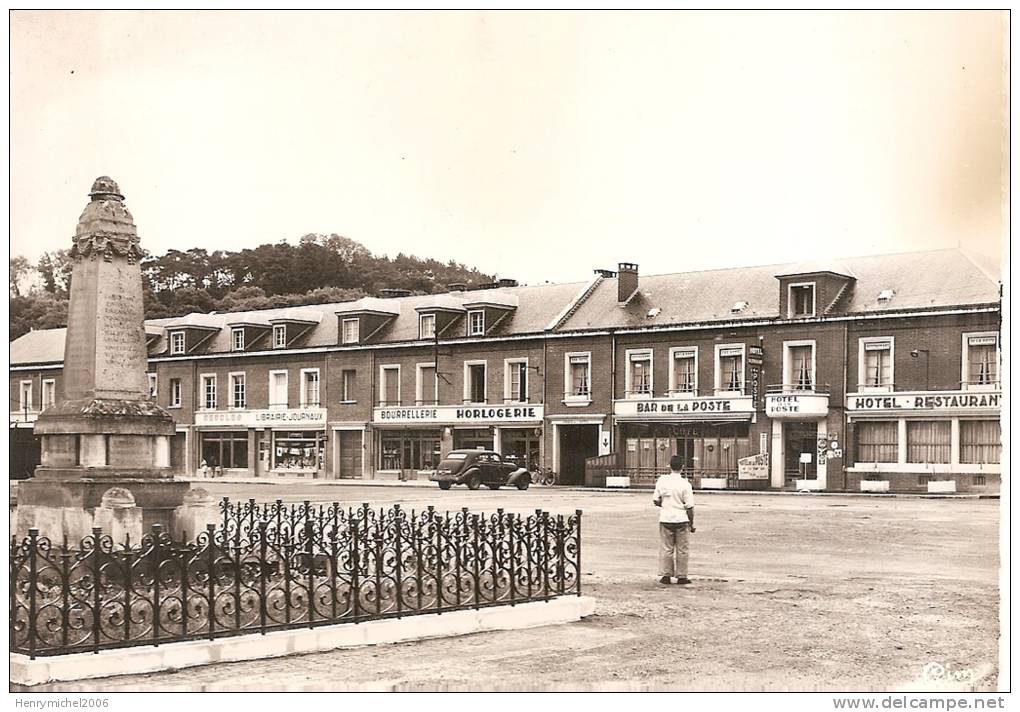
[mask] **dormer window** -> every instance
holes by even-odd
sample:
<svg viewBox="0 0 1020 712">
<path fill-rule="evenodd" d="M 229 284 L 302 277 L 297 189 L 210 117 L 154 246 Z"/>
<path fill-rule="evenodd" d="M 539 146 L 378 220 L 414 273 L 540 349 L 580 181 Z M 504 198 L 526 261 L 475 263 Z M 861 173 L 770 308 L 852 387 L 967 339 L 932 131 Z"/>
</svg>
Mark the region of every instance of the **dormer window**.
<svg viewBox="0 0 1020 712">
<path fill-rule="evenodd" d="M 234 328 L 231 333 L 231 342 L 233 351 L 243 351 L 245 346 L 245 336 L 243 328 Z"/>
<path fill-rule="evenodd" d="M 356 344 L 359 340 L 359 319 L 355 318 L 342 320 L 342 344 Z"/>
<path fill-rule="evenodd" d="M 744 301 L 737 301 L 731 306 L 730 310 L 731 314 L 737 314 L 743 312 L 748 306 L 748 302 Z"/>
<path fill-rule="evenodd" d="M 419 339 L 431 339 L 435 338 L 436 332 L 436 316 L 433 314 L 421 314 L 419 317 Z"/>
<path fill-rule="evenodd" d="M 274 325 L 273 330 L 273 348 L 285 348 L 287 344 L 286 324 L 281 324 L 279 325 Z"/>
<path fill-rule="evenodd" d="M 171 332 L 170 337 L 170 355 L 185 354 L 185 336 L 184 332 L 179 331 L 177 332 Z"/>
<path fill-rule="evenodd" d="M 815 316 L 815 283 L 790 284 L 789 291 L 790 316 L 795 318 L 798 317 L 811 317 Z"/>
<path fill-rule="evenodd" d="M 469 336 L 484 335 L 485 331 L 485 315 L 483 310 L 473 310 L 468 312 L 468 317 L 469 325 L 468 334 Z"/>
</svg>

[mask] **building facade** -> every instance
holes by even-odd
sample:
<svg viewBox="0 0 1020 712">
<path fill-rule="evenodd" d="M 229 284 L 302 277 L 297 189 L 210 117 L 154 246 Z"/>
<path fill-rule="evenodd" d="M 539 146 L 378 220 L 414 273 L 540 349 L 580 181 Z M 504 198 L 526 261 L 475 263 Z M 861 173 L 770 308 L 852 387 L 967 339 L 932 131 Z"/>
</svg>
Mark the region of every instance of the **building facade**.
<svg viewBox="0 0 1020 712">
<path fill-rule="evenodd" d="M 598 270 L 587 283 L 521 286 L 509 280 L 475 289 L 423 296 L 395 292 L 351 302 L 233 314 L 199 314 L 147 321 L 151 395 L 178 420 L 170 460 L 182 474 L 207 469 L 221 476 L 375 479 L 426 478 L 445 453 L 454 448 L 490 448 L 531 467 L 549 467 L 566 483 L 603 485 L 606 477 L 627 477 L 632 486 L 648 485 L 679 454 L 700 487 L 868 491 L 996 491 L 1000 476 L 1002 393 L 999 374 L 1000 294 L 996 271 L 957 249 L 846 259 L 838 263 L 776 266 L 645 276 L 627 262 L 616 271 Z M 32 332 L 11 343 L 12 473 L 31 469 L 34 418 L 60 391 L 63 329 Z"/>
</svg>

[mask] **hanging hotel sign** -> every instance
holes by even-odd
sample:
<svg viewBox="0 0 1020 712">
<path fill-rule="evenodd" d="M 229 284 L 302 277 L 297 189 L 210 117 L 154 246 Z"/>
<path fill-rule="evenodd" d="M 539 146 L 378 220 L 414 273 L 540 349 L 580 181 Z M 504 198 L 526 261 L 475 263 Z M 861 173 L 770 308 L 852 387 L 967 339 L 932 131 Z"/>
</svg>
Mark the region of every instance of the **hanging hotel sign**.
<svg viewBox="0 0 1020 712">
<path fill-rule="evenodd" d="M 628 417 L 666 418 L 680 416 L 685 416 L 689 419 L 713 419 L 719 416 L 745 418 L 749 419 L 754 410 L 754 401 L 750 396 L 723 398 L 706 397 L 702 398 L 670 398 L 617 400 L 614 405 L 614 415 Z"/>
<path fill-rule="evenodd" d="M 764 355 L 763 348 L 759 346 L 752 346 L 754 345 L 748 347 L 747 354 L 747 360 L 749 365 L 754 365 L 761 366 L 763 363 Z"/>
<path fill-rule="evenodd" d="M 530 423 L 543 420 L 544 410 L 543 405 L 522 404 L 516 405 L 488 406 L 484 405 L 392 407 L 378 407 L 373 410 L 373 422 L 381 424 L 450 423 L 484 423 L 498 425 L 502 423 Z"/>
<path fill-rule="evenodd" d="M 952 392 L 938 393 L 928 392 L 926 393 L 894 394 L 849 394 L 847 400 L 847 410 L 858 412 L 887 412 L 904 410 L 946 411 L 999 409 L 1001 405 L 1001 393 L 996 392 L 982 393 L 970 393 Z"/>
<path fill-rule="evenodd" d="M 217 411 L 196 411 L 195 416 L 195 426 L 229 426 L 296 429 L 301 428 L 324 428 L 327 421 L 326 408 L 299 408 L 297 409 L 271 409 L 267 410 L 253 409 Z"/>
</svg>

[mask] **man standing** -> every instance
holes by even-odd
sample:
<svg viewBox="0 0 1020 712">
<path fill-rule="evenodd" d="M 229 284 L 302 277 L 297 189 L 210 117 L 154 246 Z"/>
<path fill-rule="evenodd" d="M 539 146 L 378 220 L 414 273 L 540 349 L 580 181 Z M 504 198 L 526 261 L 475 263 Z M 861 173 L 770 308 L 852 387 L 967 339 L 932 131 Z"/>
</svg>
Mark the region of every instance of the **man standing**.
<svg viewBox="0 0 1020 712">
<path fill-rule="evenodd" d="M 671 473 L 659 477 L 656 483 L 652 502 L 661 509 L 659 517 L 660 539 L 660 584 L 670 584 L 673 576 L 677 576 L 677 584 L 685 585 L 692 583 L 688 577 L 689 541 L 688 532 L 695 533 L 693 489 L 682 470 L 683 462 L 682 457 L 674 455 L 670 461 Z"/>
</svg>

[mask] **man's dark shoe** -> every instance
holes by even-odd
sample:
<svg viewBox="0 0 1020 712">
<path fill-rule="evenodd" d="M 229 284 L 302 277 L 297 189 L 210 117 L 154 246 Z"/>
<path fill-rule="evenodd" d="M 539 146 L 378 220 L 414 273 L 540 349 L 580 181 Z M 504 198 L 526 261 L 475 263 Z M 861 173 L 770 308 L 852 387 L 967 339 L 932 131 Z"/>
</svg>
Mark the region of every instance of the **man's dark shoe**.
<svg viewBox="0 0 1020 712">
<path fill-rule="evenodd" d="M 692 583 L 692 582 L 689 578 L 685 577 L 681 578 L 678 578 L 676 582 L 679 585 L 688 585 Z"/>
<path fill-rule="evenodd" d="M 667 576 L 664 576 L 659 579 L 659 583 L 662 584 L 667 584 L 667 585 L 671 583 L 671 578 Z"/>
</svg>

